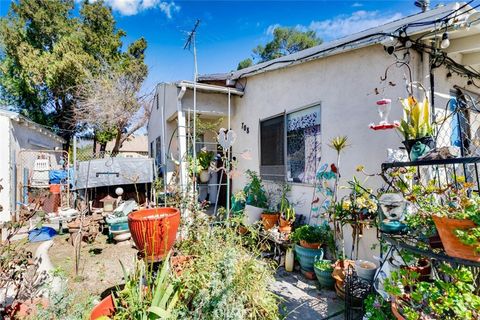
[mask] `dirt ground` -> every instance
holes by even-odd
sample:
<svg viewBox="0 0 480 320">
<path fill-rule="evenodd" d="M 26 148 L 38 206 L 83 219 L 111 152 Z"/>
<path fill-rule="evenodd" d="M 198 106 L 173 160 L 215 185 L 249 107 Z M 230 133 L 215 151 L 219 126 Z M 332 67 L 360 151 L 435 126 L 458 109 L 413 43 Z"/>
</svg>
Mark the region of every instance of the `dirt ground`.
<svg viewBox="0 0 480 320">
<path fill-rule="evenodd" d="M 83 241 L 82 245 L 78 276 L 75 273 L 74 247 L 70 244 L 68 235 L 57 235 L 54 239 L 54 243 L 48 253 L 57 273 L 61 274 L 67 278 L 68 288 L 83 297 L 99 295 L 106 290 L 122 283 L 123 273 L 120 260 L 127 270 L 131 270 L 135 262 L 137 251 L 129 240 L 118 244 L 111 243 L 107 241 L 107 236 L 103 235 L 99 235 L 94 243 L 88 244 Z M 33 254 L 40 243 L 29 243 L 28 245 Z"/>
</svg>

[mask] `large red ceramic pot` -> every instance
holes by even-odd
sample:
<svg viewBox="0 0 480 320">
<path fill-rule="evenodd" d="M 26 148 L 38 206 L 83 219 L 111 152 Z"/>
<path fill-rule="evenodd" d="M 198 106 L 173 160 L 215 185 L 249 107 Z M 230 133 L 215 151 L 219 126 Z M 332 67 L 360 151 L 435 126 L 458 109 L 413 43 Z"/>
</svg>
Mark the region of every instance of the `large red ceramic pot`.
<svg viewBox="0 0 480 320">
<path fill-rule="evenodd" d="M 167 207 L 165 208 L 160 208 L 146 209 L 130 213 L 128 216 L 128 222 L 130 231 L 137 248 L 148 261 L 160 261 L 169 251 L 172 247 L 176 239 L 177 232 L 180 222 L 180 211 L 176 208 Z"/>
</svg>

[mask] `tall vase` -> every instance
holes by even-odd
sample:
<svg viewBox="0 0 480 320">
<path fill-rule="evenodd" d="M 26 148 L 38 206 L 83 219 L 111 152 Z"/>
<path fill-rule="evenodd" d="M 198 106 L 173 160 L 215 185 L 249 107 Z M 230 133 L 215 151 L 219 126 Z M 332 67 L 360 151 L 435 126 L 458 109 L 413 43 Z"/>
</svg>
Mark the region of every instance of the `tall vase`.
<svg viewBox="0 0 480 320">
<path fill-rule="evenodd" d="M 172 247 L 176 239 L 177 232 L 180 222 L 180 211 L 176 208 L 170 208 L 159 208 L 147 209 L 133 212 L 128 215 L 128 222 L 130 231 L 133 239 L 138 249 L 145 257 L 148 261 L 160 261 L 168 252 Z"/>
<path fill-rule="evenodd" d="M 285 261 L 285 270 L 288 272 L 292 272 L 294 268 L 294 252 L 293 248 L 287 248 L 286 252 Z"/>
</svg>

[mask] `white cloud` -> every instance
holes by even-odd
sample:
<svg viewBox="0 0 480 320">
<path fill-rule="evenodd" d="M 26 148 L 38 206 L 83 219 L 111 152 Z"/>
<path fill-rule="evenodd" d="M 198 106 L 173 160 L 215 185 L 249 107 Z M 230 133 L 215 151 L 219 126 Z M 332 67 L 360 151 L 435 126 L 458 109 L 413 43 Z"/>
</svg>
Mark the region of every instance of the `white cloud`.
<svg viewBox="0 0 480 320">
<path fill-rule="evenodd" d="M 352 4 L 352 7 L 362 7 L 363 5 L 363 4 L 359 2 L 356 2 Z"/>
<path fill-rule="evenodd" d="M 317 35 L 325 41 L 328 41 L 346 36 L 374 27 L 402 18 L 402 13 L 394 13 L 386 14 L 379 11 L 372 11 L 358 10 L 349 15 L 339 15 L 333 18 L 319 21 L 313 21 L 308 25 L 301 25 L 299 24 L 294 27 L 298 30 L 303 31 L 314 30 Z M 270 25 L 264 33 L 268 36 L 272 36 L 274 29 L 281 26 L 279 23 Z"/>
<path fill-rule="evenodd" d="M 106 0 L 105 3 L 112 7 L 113 10 L 118 12 L 123 15 L 127 16 L 134 15 L 142 11 L 147 10 L 158 8 L 165 14 L 168 19 L 172 18 L 172 14 L 180 10 L 180 6 L 176 4 L 172 1 L 170 2 L 158 0 Z"/>
<path fill-rule="evenodd" d="M 340 15 L 333 18 L 319 21 L 312 21 L 307 28 L 316 32 L 318 36 L 326 40 L 337 39 L 361 31 L 387 23 L 402 18 L 402 13 L 385 14 L 379 11 L 370 11 L 360 10 L 348 15 Z"/>
<path fill-rule="evenodd" d="M 268 35 L 273 35 L 274 30 L 278 27 L 281 27 L 281 25 L 277 23 L 278 24 L 273 24 L 268 26 L 265 32 Z"/>
</svg>

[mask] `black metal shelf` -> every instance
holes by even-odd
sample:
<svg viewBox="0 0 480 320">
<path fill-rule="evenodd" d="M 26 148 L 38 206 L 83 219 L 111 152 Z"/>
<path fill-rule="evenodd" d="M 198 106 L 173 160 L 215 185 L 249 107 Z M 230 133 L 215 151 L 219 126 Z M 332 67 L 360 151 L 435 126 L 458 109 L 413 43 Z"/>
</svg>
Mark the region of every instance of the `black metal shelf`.
<svg viewBox="0 0 480 320">
<path fill-rule="evenodd" d="M 448 262 L 460 265 L 471 266 L 476 267 L 480 267 L 480 262 L 478 262 L 452 257 L 440 252 L 438 253 L 428 250 L 422 249 L 412 243 L 410 244 L 403 240 L 406 238 L 403 236 L 397 236 L 381 233 L 381 238 L 393 246 L 407 250 L 414 253 L 434 259 L 439 261 Z"/>
<path fill-rule="evenodd" d="M 417 166 L 415 167 L 424 166 L 446 165 L 457 164 L 463 164 L 476 163 L 480 162 L 480 157 L 463 157 L 459 158 L 444 159 L 432 160 L 421 160 L 417 161 L 401 162 L 383 163 L 381 166 L 383 171 L 392 168 L 408 167 Z"/>
</svg>

